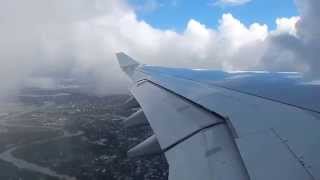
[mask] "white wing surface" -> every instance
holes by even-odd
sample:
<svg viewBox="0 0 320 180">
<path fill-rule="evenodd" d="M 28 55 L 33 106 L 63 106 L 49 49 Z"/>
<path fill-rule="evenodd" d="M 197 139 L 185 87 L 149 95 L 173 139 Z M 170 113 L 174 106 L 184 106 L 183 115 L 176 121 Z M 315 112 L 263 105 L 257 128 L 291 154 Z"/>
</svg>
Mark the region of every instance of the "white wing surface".
<svg viewBox="0 0 320 180">
<path fill-rule="evenodd" d="M 142 108 L 144 115 L 139 112 L 129 118 L 127 123 L 131 124 L 148 121 L 154 131 L 154 135 L 128 152 L 130 156 L 158 153 L 165 153 L 170 169 L 169 180 L 244 180 L 248 179 L 257 180 L 311 180 L 320 179 L 320 159 L 318 154 L 320 150 L 320 86 L 312 83 L 306 82 L 300 74 L 294 73 L 244 72 L 227 72 L 207 70 L 177 69 L 142 65 L 123 53 L 116 54 L 121 67 L 134 82 L 131 92 Z M 142 117 L 141 121 L 137 121 L 138 117 Z"/>
</svg>

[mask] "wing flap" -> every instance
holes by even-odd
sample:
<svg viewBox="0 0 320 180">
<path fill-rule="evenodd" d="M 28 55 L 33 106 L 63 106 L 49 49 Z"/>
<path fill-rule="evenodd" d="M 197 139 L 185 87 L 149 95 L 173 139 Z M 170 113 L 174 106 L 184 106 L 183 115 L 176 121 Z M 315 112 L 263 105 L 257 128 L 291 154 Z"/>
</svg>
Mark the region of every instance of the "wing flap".
<svg viewBox="0 0 320 180">
<path fill-rule="evenodd" d="M 178 141 L 199 130 L 206 127 L 216 124 L 220 123 L 224 120 L 222 119 L 190 102 L 150 82 L 146 81 L 145 82 L 136 84 L 131 91 L 143 109 L 146 116 L 156 136 L 157 136 L 162 149 L 165 149 Z"/>
<path fill-rule="evenodd" d="M 223 119 L 195 104 L 157 85 L 147 81 L 137 83 L 132 89 L 132 92 L 143 109 L 146 116 L 156 136 L 152 139 L 158 139 L 162 150 L 165 154 L 170 165 L 170 179 L 175 180 L 181 179 L 188 180 L 200 179 L 204 180 L 219 179 L 232 179 L 247 180 L 248 176 L 247 172 L 230 131 L 224 119 Z"/>
<path fill-rule="evenodd" d="M 194 180 L 198 179 L 205 180 L 246 180 L 250 179 L 246 169 L 243 163 L 233 139 L 228 128 L 225 124 L 220 124 L 220 125 L 204 130 L 185 141 L 180 144 L 166 153 L 166 156 L 168 160 L 170 170 L 169 177 L 170 180 Z"/>
</svg>

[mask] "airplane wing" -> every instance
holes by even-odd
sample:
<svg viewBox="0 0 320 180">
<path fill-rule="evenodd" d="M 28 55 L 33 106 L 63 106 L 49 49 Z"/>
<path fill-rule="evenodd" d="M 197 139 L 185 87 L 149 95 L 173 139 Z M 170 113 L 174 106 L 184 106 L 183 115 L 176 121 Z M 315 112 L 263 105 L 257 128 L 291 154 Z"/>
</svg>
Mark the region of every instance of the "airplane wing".
<svg viewBox="0 0 320 180">
<path fill-rule="evenodd" d="M 152 136 L 129 151 L 128 156 L 135 156 L 159 153 L 164 153 L 169 164 L 169 180 L 245 180 L 249 179 L 256 180 L 311 180 L 320 179 L 320 119 L 320 84 L 315 81 L 305 82 L 299 73 L 241 72 L 227 72 L 198 69 L 188 69 L 170 68 L 142 65 L 123 53 L 118 53 L 117 55 L 121 68 L 133 81 L 131 93 L 143 109 L 128 118 L 126 122 L 129 126 L 146 123 L 150 124 L 154 132 Z"/>
</svg>

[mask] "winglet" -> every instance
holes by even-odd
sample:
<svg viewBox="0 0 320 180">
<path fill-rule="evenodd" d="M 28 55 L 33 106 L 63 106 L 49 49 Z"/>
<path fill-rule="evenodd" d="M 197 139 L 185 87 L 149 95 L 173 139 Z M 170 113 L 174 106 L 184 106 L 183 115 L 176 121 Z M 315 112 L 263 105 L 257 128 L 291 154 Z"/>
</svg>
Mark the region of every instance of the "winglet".
<svg viewBox="0 0 320 180">
<path fill-rule="evenodd" d="M 122 69 L 127 75 L 131 77 L 134 73 L 134 72 L 136 69 L 140 64 L 132 58 L 125 54 L 126 53 L 121 52 L 116 54 L 119 64 Z"/>
</svg>

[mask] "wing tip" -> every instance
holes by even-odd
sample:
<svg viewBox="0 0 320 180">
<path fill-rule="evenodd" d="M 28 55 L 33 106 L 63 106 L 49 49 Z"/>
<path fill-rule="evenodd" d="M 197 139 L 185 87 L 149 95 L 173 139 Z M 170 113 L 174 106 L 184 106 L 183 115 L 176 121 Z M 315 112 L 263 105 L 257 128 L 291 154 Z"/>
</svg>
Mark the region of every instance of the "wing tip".
<svg viewBox="0 0 320 180">
<path fill-rule="evenodd" d="M 122 52 L 118 52 L 117 54 L 116 52 L 116 56 L 120 65 L 120 66 L 124 67 L 126 66 L 139 65 L 139 63 L 135 60 L 126 54 L 127 53 Z"/>
<path fill-rule="evenodd" d="M 118 62 L 121 68 L 124 72 L 130 76 L 132 76 L 132 75 L 137 67 L 141 64 L 139 63 L 135 60 L 126 54 L 127 53 L 122 52 L 118 52 L 117 51 L 116 56 L 118 60 Z"/>
</svg>

